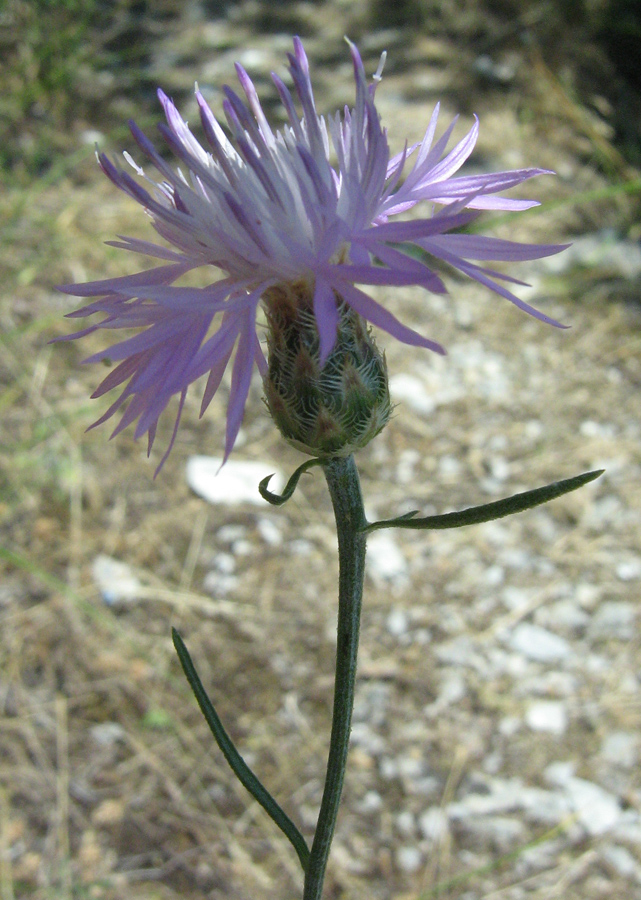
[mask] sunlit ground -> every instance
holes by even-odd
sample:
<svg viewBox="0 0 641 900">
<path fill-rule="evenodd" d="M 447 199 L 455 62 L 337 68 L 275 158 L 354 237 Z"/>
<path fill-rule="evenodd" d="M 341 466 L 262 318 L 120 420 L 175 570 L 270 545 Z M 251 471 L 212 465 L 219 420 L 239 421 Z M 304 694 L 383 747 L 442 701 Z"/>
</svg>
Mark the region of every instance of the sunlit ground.
<svg viewBox="0 0 641 900">
<path fill-rule="evenodd" d="M 109 426 L 85 433 L 111 400 L 88 400 L 104 371 L 80 361 L 105 345 L 100 335 L 72 344 L 48 344 L 74 327 L 62 317 L 76 305 L 54 285 L 135 272 L 141 261 L 102 243 L 120 233 L 151 239 L 150 222 L 98 171 L 92 146 L 134 150 L 123 123 L 132 114 L 151 132 L 160 115 L 152 91 L 161 83 L 195 122 L 192 82 L 212 89 L 211 104 L 219 112 L 221 83 L 234 81 L 233 61 L 242 58 L 274 116 L 280 115 L 267 73 L 282 72 L 292 33 L 303 34 L 314 71 L 319 110 L 351 101 L 352 83 L 343 33 L 357 40 L 372 73 L 383 48 L 390 52 L 378 99 L 394 152 L 421 137 L 435 101 L 443 101 L 442 128 L 460 111 L 459 135 L 478 112 L 482 131 L 473 163 L 477 171 L 541 165 L 559 174 L 526 185 L 544 206 L 512 219 L 485 217 L 489 234 L 543 242 L 577 240 L 564 264 L 528 263 L 522 296 L 573 327 L 565 333 L 548 329 L 478 287 L 449 276 L 449 299 L 405 289 L 378 295 L 415 327 L 449 348 L 446 360 L 384 341 L 390 372 L 423 387 L 427 403 L 411 406 L 406 382 L 397 380 L 399 405 L 388 429 L 359 458 L 367 507 L 380 516 L 461 508 L 604 465 L 607 475 L 584 491 L 508 522 L 442 535 L 399 533 L 371 548 L 354 744 L 325 895 L 336 898 L 632 898 L 641 888 L 641 783 L 635 762 L 641 725 L 637 603 L 641 571 L 639 471 L 640 293 L 638 173 L 631 148 L 616 141 L 601 49 L 584 44 L 585 59 L 567 49 L 582 20 L 563 21 L 555 4 L 526 3 L 517 28 L 476 4 L 401 4 L 398 20 L 376 4 L 335 3 L 188 5 L 180 15 L 169 1 L 151 10 L 120 4 L 98 7 L 43 3 L 37 20 L 21 3 L 9 7 L 10 50 L 4 60 L 1 274 L 0 439 L 0 898 L 280 898 L 300 895 L 300 872 L 292 849 L 234 780 L 201 721 L 171 647 L 170 625 L 179 627 L 238 747 L 308 837 L 312 834 L 322 786 L 332 692 L 335 601 L 335 537 L 322 478 L 311 475 L 284 508 L 209 506 L 189 490 L 184 475 L 188 456 L 222 452 L 225 390 L 200 422 L 198 385 L 189 396 L 177 445 L 158 479 L 152 473 L 171 431 L 172 417 L 162 423 L 152 461 L 127 433 L 108 443 Z M 610 829 L 591 828 L 580 805 L 553 816 L 515 804 L 457 816 L 454 804 L 495 795 L 500 784 L 567 795 L 553 777 L 559 761 L 612 797 L 620 816 Z M 268 417 L 255 381 L 236 456 L 291 471 L 303 460 L 283 444 Z M 135 602 L 105 605 L 91 572 L 100 554 L 125 562 L 141 582 Z M 514 636 L 525 622 L 562 637 L 568 653 L 537 661 L 519 652 Z M 556 703 L 563 727 L 540 729 L 535 704 Z M 629 735 L 627 756 L 606 751 L 619 734 Z"/>
</svg>

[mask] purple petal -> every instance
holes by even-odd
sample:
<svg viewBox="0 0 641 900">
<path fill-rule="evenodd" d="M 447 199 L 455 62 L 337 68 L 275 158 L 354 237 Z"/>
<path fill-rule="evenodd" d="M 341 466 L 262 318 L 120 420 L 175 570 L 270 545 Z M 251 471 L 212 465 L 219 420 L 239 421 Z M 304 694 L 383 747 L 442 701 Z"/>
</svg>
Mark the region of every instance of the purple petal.
<svg viewBox="0 0 641 900">
<path fill-rule="evenodd" d="M 224 348 L 225 352 L 221 352 L 220 356 L 212 363 L 203 395 L 199 416 L 202 417 L 212 400 L 219 387 L 227 367 L 233 348 L 236 337 L 236 334 L 229 343 L 228 347 Z"/>
<path fill-rule="evenodd" d="M 451 215 L 435 216 L 429 219 L 418 219 L 409 221 L 385 223 L 359 232 L 353 237 L 363 243 L 371 240 L 377 243 L 381 241 L 400 242 L 411 242 L 420 238 L 442 233 L 451 229 L 463 226 L 475 219 L 477 214 L 464 212 Z"/>
<path fill-rule="evenodd" d="M 227 460 L 232 450 L 242 422 L 253 370 L 254 358 L 254 347 L 252 338 L 253 330 L 253 314 L 247 310 L 244 314 L 245 322 L 241 331 L 232 371 L 232 376 L 228 407 L 225 449 L 223 464 Z"/>
<path fill-rule="evenodd" d="M 174 262 L 188 262 L 185 256 L 169 249 L 148 241 L 122 236 L 118 236 L 122 239 L 118 241 L 105 241 L 106 245 L 146 255 L 155 258 L 168 260 Z"/>
<path fill-rule="evenodd" d="M 478 117 L 474 116 L 474 123 L 471 129 L 468 133 L 440 163 L 431 168 L 429 175 L 431 181 L 443 180 L 459 169 L 472 152 L 477 141 L 479 130 L 479 124 Z"/>
<path fill-rule="evenodd" d="M 154 473 L 154 479 L 158 475 L 172 450 L 175 442 L 186 396 L 186 389 L 180 393 L 179 405 L 171 437 L 168 446 L 159 463 Z M 149 455 L 153 441 L 151 426 L 149 430 L 150 436 L 150 441 L 148 451 L 148 455 Z"/>
<path fill-rule="evenodd" d="M 440 109 L 440 103 L 437 103 L 433 111 L 425 133 L 423 138 L 419 145 L 419 152 L 413 168 L 417 169 L 423 164 L 431 148 L 435 133 Z M 455 122 L 452 122 L 446 134 L 446 143 L 449 136 L 454 127 Z"/>
<path fill-rule="evenodd" d="M 339 295 L 360 315 L 372 324 L 386 331 L 398 340 L 409 345 L 424 347 L 445 356 L 445 350 L 437 343 L 427 339 L 420 335 L 412 329 L 404 325 L 391 313 L 367 295 L 347 282 L 337 280 L 333 286 Z"/>
<path fill-rule="evenodd" d="M 176 310 L 187 309 L 191 312 L 197 311 L 208 312 L 220 311 L 226 308 L 227 298 L 231 289 L 230 281 L 226 279 L 221 282 L 217 282 L 208 288 L 196 288 L 169 286 L 155 286 L 139 288 L 119 289 L 119 295 L 132 298 L 142 296 L 146 299 L 154 301 L 170 310 Z"/>
<path fill-rule="evenodd" d="M 57 286 L 57 290 L 74 296 L 89 297 L 134 290 L 138 288 L 154 285 L 167 285 L 195 267 L 192 262 L 173 265 L 163 266 L 137 273 L 133 275 L 77 284 L 69 284 Z"/>
<path fill-rule="evenodd" d="M 565 328 L 569 327 L 546 315 L 517 297 L 505 288 L 491 280 L 483 269 L 443 250 L 439 250 L 439 257 L 471 278 L 488 287 L 493 291 L 506 298 L 518 308 L 544 323 L 560 328 Z"/>
<path fill-rule="evenodd" d="M 258 123 L 263 139 L 272 144 L 274 140 L 274 136 L 264 113 L 254 85 L 244 68 L 238 63 L 236 63 L 236 70 L 239 81 L 247 97 L 251 109 Z"/>
<path fill-rule="evenodd" d="M 537 259 L 556 254 L 568 248 L 571 244 L 523 244 L 506 240 L 476 235 L 455 234 L 429 237 L 429 247 L 424 243 L 425 249 L 439 257 L 439 248 L 465 258 L 478 260 L 505 261 L 520 261 Z"/>
<path fill-rule="evenodd" d="M 83 364 L 91 364 L 107 359 L 118 361 L 149 350 L 155 345 L 162 344 L 172 339 L 176 331 L 175 320 L 171 320 L 163 322 L 158 321 L 142 332 L 138 334 L 90 356 L 83 360 Z"/>
<path fill-rule="evenodd" d="M 420 182 L 414 187 L 414 193 L 420 193 L 424 199 L 430 199 L 434 202 L 443 203 L 468 195 L 481 195 L 492 194 L 512 188 L 533 177 L 543 174 L 555 174 L 546 169 L 526 169 L 470 176 L 465 176 L 444 180 L 432 178 L 432 172 L 424 185 Z M 531 205 L 533 201 L 511 201 L 520 203 L 527 202 Z"/>
<path fill-rule="evenodd" d="M 405 286 L 430 282 L 432 274 L 429 269 L 423 270 L 409 265 L 402 268 L 389 268 L 385 266 L 342 264 L 327 266 L 324 270 L 329 280 L 333 281 L 336 276 L 354 283 L 376 285 Z"/>
<path fill-rule="evenodd" d="M 415 283 L 421 285 L 431 292 L 438 294 L 446 294 L 447 290 L 441 279 L 423 263 L 386 244 L 378 244 L 371 252 L 389 267 L 403 271 L 415 273 Z"/>
<path fill-rule="evenodd" d="M 320 349 L 319 360 L 322 368 L 335 344 L 339 319 L 339 312 L 334 294 L 328 282 L 317 276 L 315 285 L 314 298 L 314 312 L 320 339 Z"/>
<path fill-rule="evenodd" d="M 96 399 L 123 383 L 127 379 L 134 375 L 140 364 L 141 354 L 137 354 L 129 357 L 116 366 L 100 384 L 96 390 L 91 395 L 91 399 Z M 104 355 L 108 356 L 108 353 Z"/>
<path fill-rule="evenodd" d="M 173 184 L 177 181 L 177 174 L 162 158 L 150 140 L 146 136 L 132 119 L 128 123 L 131 132 L 138 145 L 153 163 L 158 170 Z"/>
</svg>

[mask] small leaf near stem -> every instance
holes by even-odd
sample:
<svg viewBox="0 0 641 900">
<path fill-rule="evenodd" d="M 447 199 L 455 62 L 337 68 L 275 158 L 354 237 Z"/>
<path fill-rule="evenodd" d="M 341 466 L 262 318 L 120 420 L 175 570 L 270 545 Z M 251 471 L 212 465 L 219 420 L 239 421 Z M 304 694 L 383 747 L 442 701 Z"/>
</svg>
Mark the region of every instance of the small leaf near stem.
<svg viewBox="0 0 641 900">
<path fill-rule="evenodd" d="M 416 518 L 417 511 L 410 512 L 396 518 L 368 523 L 362 528 L 366 534 L 379 529 L 394 527 L 411 529 L 436 530 L 455 528 L 492 521 L 510 515 L 521 512 L 550 501 L 564 494 L 571 492 L 596 479 L 605 471 L 603 469 L 589 472 L 575 477 L 552 483 L 546 486 L 520 493 L 510 497 L 479 506 L 447 514 Z"/>
<path fill-rule="evenodd" d="M 281 495 L 269 491 L 267 486 L 273 475 L 269 475 L 260 482 L 259 487 L 259 492 L 263 498 L 272 505 L 279 506 L 283 504 L 290 499 L 294 492 L 299 480 L 303 473 L 315 466 L 322 465 L 324 461 L 318 458 L 314 458 L 307 461 L 297 468 L 288 481 L 284 491 Z"/>
<path fill-rule="evenodd" d="M 246 764 L 226 732 L 207 694 L 197 673 L 185 644 L 176 629 L 172 627 L 172 639 L 186 677 L 204 716 L 221 751 L 238 779 L 286 836 L 294 847 L 304 872 L 307 868 L 309 857 L 309 849 L 303 836 L 291 820 Z"/>
</svg>

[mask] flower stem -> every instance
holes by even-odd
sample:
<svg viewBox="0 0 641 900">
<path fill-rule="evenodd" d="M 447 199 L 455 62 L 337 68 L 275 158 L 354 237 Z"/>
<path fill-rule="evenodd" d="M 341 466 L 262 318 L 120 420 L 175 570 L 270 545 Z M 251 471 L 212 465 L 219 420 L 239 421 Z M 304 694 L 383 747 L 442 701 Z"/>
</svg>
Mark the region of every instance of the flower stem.
<svg viewBox="0 0 641 900">
<path fill-rule="evenodd" d="M 327 863 L 334 831 L 343 786 L 351 727 L 357 659 L 366 547 L 365 516 L 358 472 L 352 455 L 346 458 L 333 458 L 324 462 L 323 466 L 336 518 L 339 554 L 339 597 L 335 683 L 332 724 L 326 780 L 315 834 L 306 873 L 303 900 L 320 900 Z"/>
</svg>

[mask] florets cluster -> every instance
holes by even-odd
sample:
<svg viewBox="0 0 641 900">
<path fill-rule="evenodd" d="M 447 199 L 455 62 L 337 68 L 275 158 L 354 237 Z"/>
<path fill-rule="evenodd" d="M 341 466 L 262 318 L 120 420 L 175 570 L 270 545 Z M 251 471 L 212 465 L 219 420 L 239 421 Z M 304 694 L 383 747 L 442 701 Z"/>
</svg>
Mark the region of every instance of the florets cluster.
<svg viewBox="0 0 641 900">
<path fill-rule="evenodd" d="M 493 238 L 455 233 L 484 209 L 517 210 L 536 205 L 535 201 L 507 199 L 500 193 L 548 170 L 534 168 L 453 178 L 472 151 L 478 136 L 478 120 L 450 153 L 445 153 L 455 122 L 435 141 L 438 104 L 422 140 L 393 157 L 374 102 L 383 62 L 369 85 L 358 50 L 350 43 L 356 90 L 355 106 L 325 118 L 316 112 L 307 59 L 301 41 L 295 38 L 288 68 L 300 110 L 284 81 L 271 74 L 289 123 L 275 132 L 268 123 L 251 80 L 240 65 L 235 66 L 245 100 L 225 85 L 223 107 L 229 131 L 229 138 L 197 89 L 196 95 L 207 148 L 196 139 L 170 99 L 160 90 L 158 95 L 167 117 L 159 132 L 187 170 L 173 170 L 133 121 L 129 124 L 135 141 L 163 178 L 156 182 L 126 153 L 133 175 L 99 153 L 100 166 L 111 180 L 146 209 L 158 234 L 173 248 L 125 236 L 111 245 L 163 260 L 164 264 L 132 276 L 63 287 L 71 295 L 99 298 L 70 315 L 78 318 L 102 313 L 103 319 L 66 338 L 74 339 L 100 329 L 141 328 L 138 334 L 109 346 L 85 361 L 113 360 L 117 364 L 92 396 L 96 397 L 125 384 L 121 394 L 95 425 L 107 420 L 128 403 L 113 434 L 137 420 L 135 438 L 147 433 L 151 450 L 159 417 L 175 394 L 179 397 L 174 433 L 162 464 L 173 444 L 188 385 L 206 374 L 201 415 L 218 389 L 228 364 L 231 368 L 224 458 L 231 452 L 240 427 L 254 367 L 266 378 L 267 403 L 289 438 L 314 453 L 323 453 L 289 424 L 291 386 L 284 387 L 284 372 L 292 367 L 283 357 L 283 335 L 302 363 L 305 353 L 320 382 L 307 399 L 311 408 L 328 407 L 322 382 L 359 384 L 349 397 L 347 418 L 372 437 L 386 418 L 389 401 L 379 382 L 385 367 L 367 334 L 366 321 L 405 343 L 444 353 L 443 347 L 408 327 L 362 289 L 363 285 L 417 285 L 437 293 L 447 292 L 442 280 L 427 264 L 431 255 L 482 283 L 543 322 L 559 324 L 517 298 L 502 283 L 516 280 L 470 261 L 534 259 L 558 252 L 563 246 L 520 244 Z M 205 288 L 182 287 L 175 283 L 190 270 L 213 266 L 216 278 Z M 269 365 L 258 338 L 257 312 L 261 304 L 267 313 Z M 360 394 L 373 396 L 378 409 L 366 423 L 352 407 L 360 408 Z M 298 297 L 300 315 L 283 324 L 281 298 Z M 426 217 L 397 222 L 393 219 L 425 200 L 429 203 Z M 425 262 L 407 254 L 408 244 L 421 249 Z M 337 375 L 338 358 L 347 360 L 347 372 Z M 291 322 L 296 320 L 302 333 L 292 338 Z M 303 432 L 312 435 L 315 428 L 306 421 Z M 332 431 L 318 425 L 325 438 Z"/>
</svg>

